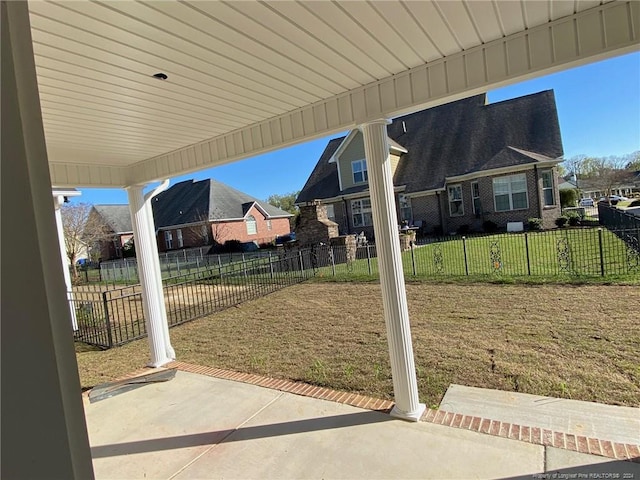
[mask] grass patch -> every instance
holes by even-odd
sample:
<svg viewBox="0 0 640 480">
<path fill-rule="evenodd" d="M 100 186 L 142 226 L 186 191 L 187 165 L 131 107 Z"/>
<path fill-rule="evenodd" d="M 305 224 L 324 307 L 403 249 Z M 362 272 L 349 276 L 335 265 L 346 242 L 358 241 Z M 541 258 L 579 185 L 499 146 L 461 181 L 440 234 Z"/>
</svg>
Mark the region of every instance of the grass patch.
<svg viewBox="0 0 640 480">
<path fill-rule="evenodd" d="M 545 285 L 417 282 L 406 285 L 420 397 L 428 406 L 438 405 L 450 383 L 629 406 L 640 406 L 640 360 L 637 354 L 640 332 L 637 321 L 640 299 L 637 286 L 617 285 Z M 379 285 L 375 283 L 316 283 L 299 284 L 216 314 L 171 329 L 172 342 L 180 361 L 301 381 L 388 399 L 393 395 L 388 349 Z M 116 378 L 145 365 L 148 359 L 148 342 L 144 339 L 107 351 L 100 351 L 76 345 L 82 386 L 86 388 Z"/>
<path fill-rule="evenodd" d="M 569 279 L 576 277 L 593 277 L 610 275 L 636 277 L 640 271 L 640 259 L 637 254 L 631 259 L 626 243 L 605 228 L 600 233 L 598 228 L 576 228 L 572 229 L 557 229 L 552 231 L 476 236 L 443 238 L 402 253 L 403 268 L 406 276 L 430 277 L 469 276 L 563 277 Z M 379 270 L 374 248 L 367 253 L 363 246 L 358 252 L 358 259 L 349 264 L 341 263 L 319 269 L 319 277 L 355 276 L 357 281 L 363 277 L 377 277 Z"/>
</svg>

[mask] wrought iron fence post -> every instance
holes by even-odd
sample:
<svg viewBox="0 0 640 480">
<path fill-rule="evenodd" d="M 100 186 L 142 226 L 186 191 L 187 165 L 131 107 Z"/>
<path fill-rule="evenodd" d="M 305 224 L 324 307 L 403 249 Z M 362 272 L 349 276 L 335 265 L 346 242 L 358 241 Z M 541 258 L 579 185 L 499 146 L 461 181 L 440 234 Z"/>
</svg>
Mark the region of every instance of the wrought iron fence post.
<svg viewBox="0 0 640 480">
<path fill-rule="evenodd" d="M 331 246 L 329 251 L 330 253 L 330 257 L 332 269 L 332 275 L 335 276 L 336 276 L 335 260 L 334 255 L 334 251 L 332 246 Z"/>
<path fill-rule="evenodd" d="M 417 274 L 416 263 L 414 251 L 414 243 L 412 242 L 410 242 L 410 251 L 411 255 L 412 267 L 413 276 L 416 276 Z"/>
<path fill-rule="evenodd" d="M 524 236 L 525 242 L 526 259 L 527 263 L 527 271 L 529 276 L 531 275 L 530 256 L 528 238 L 528 233 L 525 232 Z"/>
<path fill-rule="evenodd" d="M 113 347 L 113 340 L 108 305 L 107 292 L 102 292 L 103 306 L 105 317 L 105 324 L 107 333 L 108 345 L 109 349 Z"/>
<path fill-rule="evenodd" d="M 303 276 L 305 271 L 304 267 L 304 263 L 303 259 L 302 252 L 303 251 L 299 250 L 299 257 L 301 272 L 301 273 Z"/>
<path fill-rule="evenodd" d="M 465 275 L 469 275 L 468 261 L 467 254 L 466 241 L 466 237 L 462 236 L 463 249 L 463 253 L 465 270 Z"/>
<path fill-rule="evenodd" d="M 273 267 L 272 256 L 271 251 L 268 252 L 269 256 L 269 260 L 270 274 L 270 278 L 273 279 L 274 277 L 274 272 Z"/>
<path fill-rule="evenodd" d="M 370 245 L 367 244 L 366 247 L 367 257 L 368 271 L 369 275 L 372 275 L 372 269 L 370 253 Z"/>
<path fill-rule="evenodd" d="M 603 239 L 602 228 L 600 227 L 598 228 L 598 232 L 599 250 L 600 258 L 601 276 L 605 276 L 604 256 L 603 249 Z"/>
</svg>

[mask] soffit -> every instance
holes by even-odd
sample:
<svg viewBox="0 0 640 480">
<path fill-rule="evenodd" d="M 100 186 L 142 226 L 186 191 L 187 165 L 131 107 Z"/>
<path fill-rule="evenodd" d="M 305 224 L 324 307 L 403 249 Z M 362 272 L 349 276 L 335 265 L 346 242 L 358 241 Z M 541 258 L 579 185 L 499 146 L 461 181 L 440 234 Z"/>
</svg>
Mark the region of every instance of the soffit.
<svg viewBox="0 0 640 480">
<path fill-rule="evenodd" d="M 79 2 L 75 1 L 31 2 L 29 6 L 34 50 L 46 140 L 53 181 L 61 185 L 122 185 L 176 175 L 234 160 L 340 130 L 375 113 L 400 114 L 472 89 L 472 56 L 459 70 L 455 62 L 443 63 L 518 35 L 603 6 L 607 2 L 593 1 L 498 1 L 288 2 Z M 435 67 L 424 82 L 431 83 L 424 95 L 412 91 L 420 86 L 419 80 L 409 79 L 409 87 L 400 80 L 430 65 Z M 369 97 L 363 97 L 365 114 L 351 95 L 374 85 L 381 90 L 373 108 Z M 618 44 L 637 43 L 637 24 Z M 625 11 L 608 17 L 633 17 L 634 6 L 622 1 Z M 492 77 L 485 61 L 484 85 L 508 78 Z M 438 75 L 444 75 L 445 91 L 438 93 Z M 164 81 L 151 77 L 161 71 L 170 77 Z M 462 86 L 455 84 L 460 75 L 468 77 Z M 605 14 L 597 13 L 598 22 L 605 22 Z M 605 40 L 600 50 L 613 49 Z M 381 91 L 391 81 L 393 91 Z M 560 64 L 554 56 L 548 67 Z M 528 38 L 524 56 L 530 56 Z"/>
</svg>

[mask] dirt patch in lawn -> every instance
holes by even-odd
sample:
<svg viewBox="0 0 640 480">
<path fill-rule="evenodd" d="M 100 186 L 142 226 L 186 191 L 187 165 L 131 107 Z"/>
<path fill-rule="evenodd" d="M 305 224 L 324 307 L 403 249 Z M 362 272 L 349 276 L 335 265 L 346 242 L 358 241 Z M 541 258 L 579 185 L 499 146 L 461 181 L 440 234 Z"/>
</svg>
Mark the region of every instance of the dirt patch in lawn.
<svg viewBox="0 0 640 480">
<path fill-rule="evenodd" d="M 640 406 L 640 359 L 637 354 L 640 332 L 637 316 L 640 309 L 640 293 L 637 286 L 551 286 L 471 284 L 407 284 L 407 292 L 420 398 L 430 406 L 437 405 L 450 383 L 630 406 Z M 172 342 L 180 361 L 301 381 L 391 399 L 393 391 L 379 284 L 321 283 L 296 285 L 230 309 L 171 329 Z M 110 380 L 145 365 L 148 357 L 148 342 L 144 339 L 107 351 L 85 349 L 77 354 L 83 388 Z"/>
</svg>

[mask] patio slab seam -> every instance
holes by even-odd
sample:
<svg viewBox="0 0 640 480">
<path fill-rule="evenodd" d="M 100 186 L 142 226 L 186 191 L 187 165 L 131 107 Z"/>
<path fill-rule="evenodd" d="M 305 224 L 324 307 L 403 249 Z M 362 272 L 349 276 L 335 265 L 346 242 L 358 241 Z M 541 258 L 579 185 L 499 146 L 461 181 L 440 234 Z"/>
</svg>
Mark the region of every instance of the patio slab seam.
<svg viewBox="0 0 640 480">
<path fill-rule="evenodd" d="M 497 420 L 433 409 L 427 409 L 421 418 L 421 422 L 436 424 L 524 442 L 545 447 L 551 447 L 614 459 L 640 463 L 640 444 L 629 444 L 560 432 L 533 426 L 514 424 Z M 389 413 L 394 406 L 394 402 L 373 397 L 316 386 L 301 382 L 268 377 L 260 375 L 173 361 L 163 368 L 174 368 L 181 371 L 209 376 L 221 379 L 240 382 L 289 393 L 339 403 L 370 410 Z M 143 368 L 117 380 L 128 379 L 147 374 L 151 371 L 158 371 L 158 368 Z"/>
</svg>

